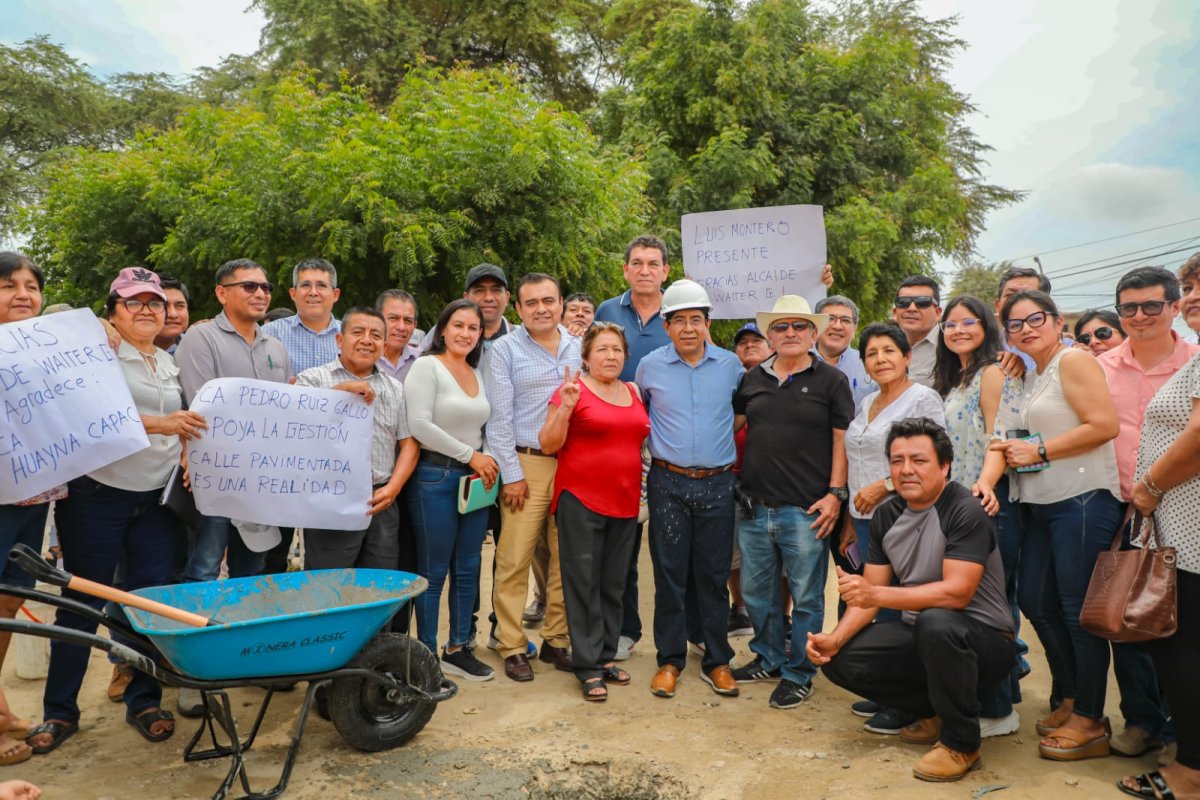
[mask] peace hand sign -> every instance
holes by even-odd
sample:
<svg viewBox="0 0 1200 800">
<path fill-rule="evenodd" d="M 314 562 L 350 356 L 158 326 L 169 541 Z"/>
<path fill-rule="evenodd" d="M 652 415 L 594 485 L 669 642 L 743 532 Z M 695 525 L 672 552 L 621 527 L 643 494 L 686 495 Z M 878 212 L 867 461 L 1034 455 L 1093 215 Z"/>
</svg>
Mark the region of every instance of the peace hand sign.
<svg viewBox="0 0 1200 800">
<path fill-rule="evenodd" d="M 570 367 L 564 367 L 564 381 L 560 387 L 559 392 L 562 403 L 562 408 L 569 411 L 573 409 L 579 401 L 580 395 L 580 380 L 581 370 L 576 370 L 573 375 Z"/>
</svg>

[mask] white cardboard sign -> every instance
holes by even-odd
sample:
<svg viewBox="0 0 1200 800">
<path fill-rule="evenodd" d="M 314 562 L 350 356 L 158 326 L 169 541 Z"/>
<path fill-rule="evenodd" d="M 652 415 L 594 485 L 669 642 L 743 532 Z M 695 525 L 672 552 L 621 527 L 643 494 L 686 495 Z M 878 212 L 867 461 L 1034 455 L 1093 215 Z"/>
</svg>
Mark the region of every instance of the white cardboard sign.
<svg viewBox="0 0 1200 800">
<path fill-rule="evenodd" d="M 209 426 L 201 438 L 188 443 L 189 470 L 196 507 L 202 514 L 270 525 L 360 531 L 369 525 L 368 507 L 372 491 L 370 452 L 373 410 L 361 397 L 348 392 L 240 378 L 218 378 L 203 384 L 189 408 L 205 417 Z"/>
<path fill-rule="evenodd" d="M 786 294 L 803 296 L 812 305 L 827 294 L 820 278 L 826 259 L 826 244 L 822 207 L 815 205 L 786 206 L 706 212 L 683 215 L 681 222 L 681 244 L 685 276 L 703 285 L 713 303 L 712 317 L 718 319 L 752 319 L 757 312 L 770 310 L 779 297 Z"/>
<path fill-rule="evenodd" d="M 0 325 L 0 505 L 23 501 L 150 446 L 118 361 L 97 318 L 87 309 L 76 310 Z"/>
</svg>

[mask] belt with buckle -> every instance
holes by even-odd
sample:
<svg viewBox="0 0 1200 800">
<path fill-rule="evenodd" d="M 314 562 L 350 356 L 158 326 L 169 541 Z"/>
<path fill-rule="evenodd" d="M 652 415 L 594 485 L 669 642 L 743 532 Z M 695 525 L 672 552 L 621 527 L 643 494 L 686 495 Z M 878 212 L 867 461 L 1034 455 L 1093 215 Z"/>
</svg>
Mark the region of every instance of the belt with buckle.
<svg viewBox="0 0 1200 800">
<path fill-rule="evenodd" d="M 664 460 L 656 458 L 652 460 L 652 464 L 669 471 L 693 479 L 701 479 L 715 476 L 730 471 L 734 465 L 731 464 L 714 468 L 700 468 L 682 467 L 671 463 Z"/>
<path fill-rule="evenodd" d="M 539 449 L 538 448 L 517 446 L 515 449 L 517 453 L 526 455 L 543 457 L 548 458 L 556 458 L 556 455 L 546 453 Z"/>
</svg>

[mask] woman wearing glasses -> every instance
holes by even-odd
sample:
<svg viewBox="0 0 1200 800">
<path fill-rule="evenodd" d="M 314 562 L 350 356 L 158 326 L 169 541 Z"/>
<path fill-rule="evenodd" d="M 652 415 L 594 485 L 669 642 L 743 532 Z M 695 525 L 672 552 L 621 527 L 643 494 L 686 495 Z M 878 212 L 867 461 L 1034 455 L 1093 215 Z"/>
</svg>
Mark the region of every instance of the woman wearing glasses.
<svg viewBox="0 0 1200 800">
<path fill-rule="evenodd" d="M 1002 452 L 989 450 L 990 441 L 1006 428 L 1020 411 L 1022 383 L 1005 375 L 995 361 L 1003 349 L 999 326 L 983 302 L 973 296 L 959 296 L 950 301 L 943 312 L 934 377 L 934 388 L 944 400 L 947 432 L 955 449 L 950 478 L 972 489 L 989 515 L 996 516 L 998 541 L 1006 578 L 1006 594 L 1018 629 L 1020 618 L 1016 594 L 1016 573 L 1022 530 L 1014 483 L 1005 475 L 1006 465 Z M 1020 718 L 1012 705 L 1020 701 L 1019 668 L 1015 662 L 1013 672 L 999 685 L 981 694 L 980 726 L 983 738 L 1017 732 Z"/>
<path fill-rule="evenodd" d="M 1109 310 L 1089 309 L 1082 314 L 1076 322 L 1074 328 L 1076 347 L 1089 350 L 1096 357 L 1120 345 L 1127 337 L 1116 313 Z"/>
<path fill-rule="evenodd" d="M 118 564 L 123 564 L 125 589 L 131 590 L 170 583 L 178 524 L 171 511 L 157 501 L 182 453 L 181 441 L 196 438 L 207 425 L 202 416 L 183 409 L 178 369 L 170 355 L 153 344 L 165 322 L 166 298 L 156 274 L 142 267 L 123 268 L 111 286 L 107 302 L 107 317 L 122 339 L 116 351 L 117 359 L 148 437 L 149 447 L 68 483 L 68 496 L 55 505 L 55 520 L 63 552 L 64 568 L 76 576 L 106 584 L 111 583 Z M 28 740 L 36 754 L 51 752 L 78 730 L 80 713 L 77 698 L 89 661 L 89 648 L 53 640 L 44 697 L 44 722 L 32 731 Z M 173 715 L 160 708 L 161 688 L 152 677 L 136 670 L 124 693 L 127 720 L 147 741 L 162 742 L 174 735 Z M 55 625 L 94 634 L 97 625 L 65 609 L 58 609 Z M 64 595 L 98 608 L 104 603 L 99 599 L 64 589 Z"/>
<path fill-rule="evenodd" d="M 1101 367 L 1090 354 L 1065 346 L 1060 339 L 1061 316 L 1048 294 L 1034 291 L 1016 293 L 1005 302 L 1001 316 L 1011 342 L 1033 359 L 1037 368 L 1025 377 L 1026 390 L 1017 427 L 1027 433 L 991 445 L 1005 456 L 1007 464 L 1017 470 L 1020 496 L 1028 515 L 1018 571 L 1019 604 L 1043 643 L 1053 678 L 1064 700 L 1039 726 L 1039 754 L 1048 759 L 1070 761 L 1109 755 L 1110 733 L 1103 715 L 1109 659 L 1109 642 L 1082 630 L 1078 618 L 1098 553 L 1109 546 L 1122 516 L 1115 449 L 1112 442 L 1119 432 L 1117 414 Z"/>
</svg>

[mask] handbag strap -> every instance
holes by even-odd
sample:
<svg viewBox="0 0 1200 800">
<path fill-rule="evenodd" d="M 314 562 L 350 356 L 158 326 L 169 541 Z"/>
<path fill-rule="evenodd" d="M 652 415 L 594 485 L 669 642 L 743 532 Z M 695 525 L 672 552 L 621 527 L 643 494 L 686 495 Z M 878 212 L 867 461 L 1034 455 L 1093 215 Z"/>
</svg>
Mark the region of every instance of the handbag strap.
<svg viewBox="0 0 1200 800">
<path fill-rule="evenodd" d="M 1137 544 L 1144 549 L 1148 549 L 1152 540 L 1154 549 L 1162 549 L 1161 537 L 1157 523 L 1157 519 L 1153 511 L 1148 518 L 1139 511 L 1135 511 L 1132 522 L 1133 528 L 1133 535 L 1131 535 L 1131 543 Z M 1119 546 L 1120 535 L 1117 536 L 1111 549 L 1116 550 Z M 1144 535 L 1143 530 L 1148 523 L 1150 531 Z"/>
</svg>

